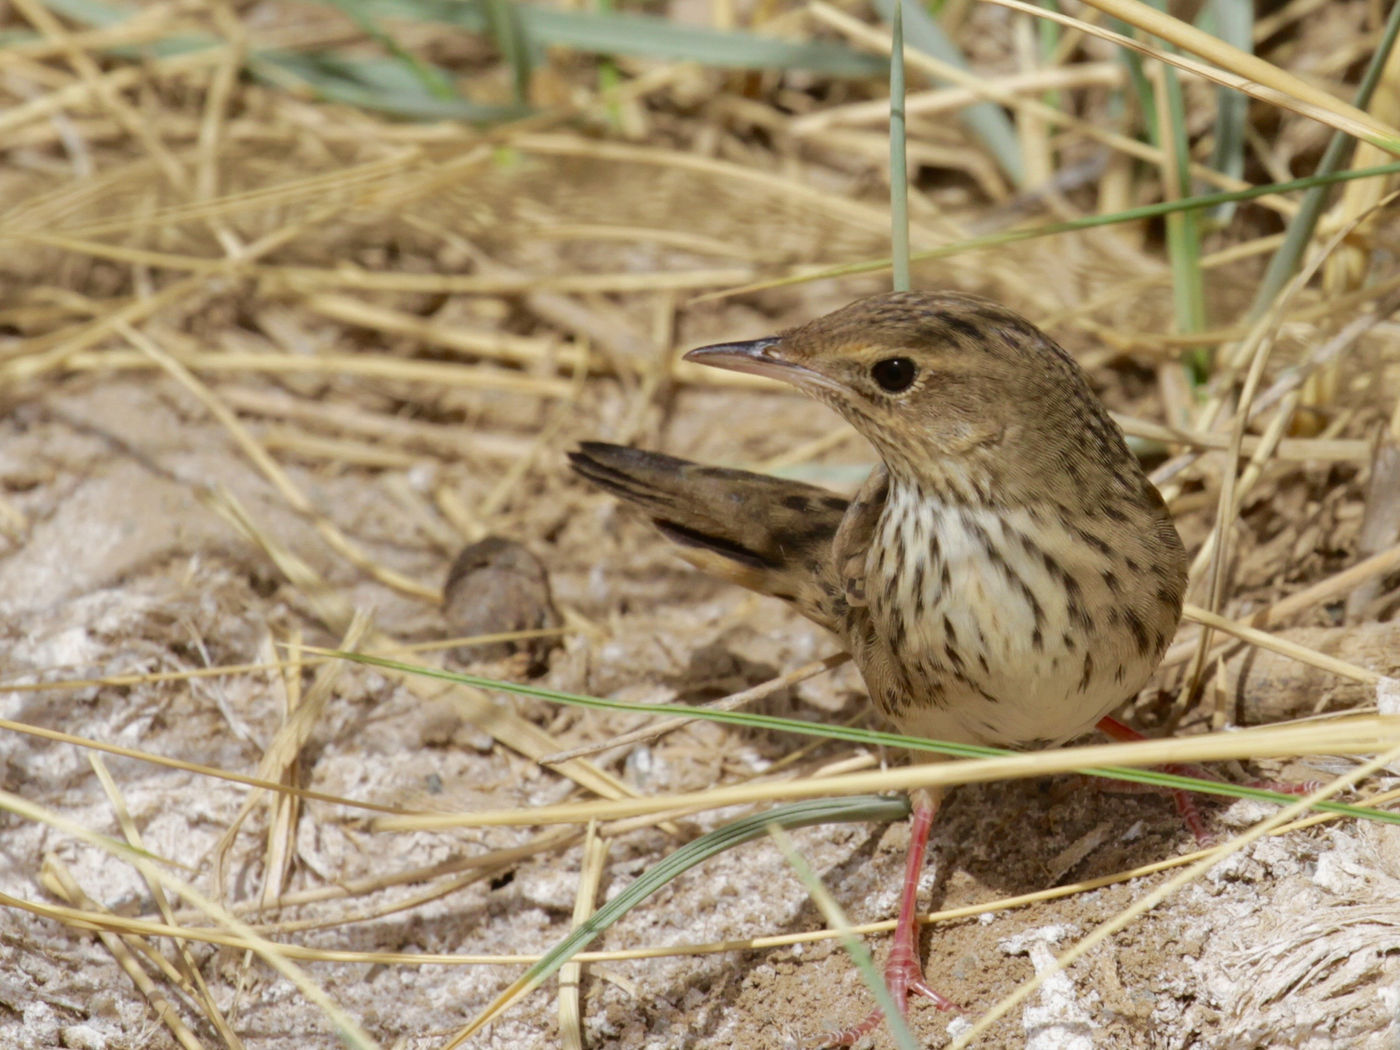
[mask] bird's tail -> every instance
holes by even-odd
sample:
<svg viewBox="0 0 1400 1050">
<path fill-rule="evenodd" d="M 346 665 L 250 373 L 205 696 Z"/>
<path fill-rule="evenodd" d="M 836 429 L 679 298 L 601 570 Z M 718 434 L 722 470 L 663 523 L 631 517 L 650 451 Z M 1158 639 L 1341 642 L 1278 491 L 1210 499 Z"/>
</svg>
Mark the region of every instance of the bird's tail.
<svg viewBox="0 0 1400 1050">
<path fill-rule="evenodd" d="M 701 570 L 751 589 L 793 603 L 806 617 L 830 627 L 840 587 L 832 561 L 832 542 L 847 507 L 846 499 L 818 487 L 749 472 L 705 466 L 671 456 L 599 442 L 587 442 L 569 456 L 573 469 L 587 480 L 642 509 L 664 535 L 678 545 L 680 556 Z"/>
</svg>

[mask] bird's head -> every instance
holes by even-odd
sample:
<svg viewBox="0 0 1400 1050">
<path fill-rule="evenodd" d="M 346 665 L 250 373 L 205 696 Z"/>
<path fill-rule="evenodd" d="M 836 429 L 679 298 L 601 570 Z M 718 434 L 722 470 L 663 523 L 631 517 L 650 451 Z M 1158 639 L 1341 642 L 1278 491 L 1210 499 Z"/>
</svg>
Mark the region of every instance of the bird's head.
<svg viewBox="0 0 1400 1050">
<path fill-rule="evenodd" d="M 786 381 L 837 410 L 874 445 L 894 476 L 944 470 L 959 462 L 968 466 L 988 455 L 1025 465 L 1026 474 L 1048 468 L 1071 452 L 1065 442 L 1082 440 L 1115 448 L 1083 448 L 1079 454 L 1125 456 L 1118 434 L 1070 356 L 1025 319 L 990 301 L 957 293 L 900 292 L 870 297 L 774 337 L 698 348 L 685 355 L 687 360 Z"/>
</svg>

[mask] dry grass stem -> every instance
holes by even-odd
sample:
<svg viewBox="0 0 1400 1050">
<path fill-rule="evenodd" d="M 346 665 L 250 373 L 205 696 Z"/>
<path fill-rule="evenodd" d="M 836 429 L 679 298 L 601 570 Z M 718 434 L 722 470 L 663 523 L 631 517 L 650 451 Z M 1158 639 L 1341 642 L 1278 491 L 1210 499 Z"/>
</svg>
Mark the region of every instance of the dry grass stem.
<svg viewBox="0 0 1400 1050">
<path fill-rule="evenodd" d="M 586 921 L 595 911 L 595 898 L 601 882 L 608 853 L 609 840 L 598 836 L 594 825 L 590 825 L 584 844 L 583 861 L 572 919 L 576 927 Z M 559 1026 L 563 1050 L 584 1050 L 585 1043 L 582 1027 L 582 1013 L 580 1007 L 579 987 L 583 974 L 583 962 L 576 961 L 566 964 L 559 972 Z"/>
<path fill-rule="evenodd" d="M 823 779 L 819 782 L 757 783 L 668 796 L 541 806 L 525 811 L 514 809 L 482 810 L 467 814 L 423 814 L 380 818 L 375 822 L 380 829 L 392 831 L 566 823 L 625 818 L 659 812 L 683 813 L 765 802 L 840 795 L 849 795 L 1055 775 L 1086 767 L 1116 765 L 1145 767 L 1243 759 L 1253 757 L 1285 757 L 1315 754 L 1373 754 L 1400 734 L 1400 719 L 1383 716 L 1357 716 L 1324 724 L 1254 728 L 1216 736 L 1171 738 L 1130 743 L 1084 746 L 996 758 L 970 759 Z"/>
<path fill-rule="evenodd" d="M 1076 118 L 1031 98 L 1020 98 L 1015 93 L 1003 90 L 996 82 L 973 76 L 919 52 L 911 52 L 908 56 L 909 65 L 933 77 L 965 87 L 982 97 L 1017 110 L 1024 110 L 1032 116 L 1069 131 L 1081 134 L 1103 145 L 1149 163 L 1162 164 L 1163 156 L 1159 149 Z M 814 0 L 811 9 L 814 17 L 858 41 L 887 53 L 890 46 L 888 34 L 871 28 L 819 0 Z M 1245 184 L 1227 177 L 1203 165 L 1191 163 L 1191 175 L 1224 190 L 1243 189 Z M 1256 203 L 1271 207 L 1278 203 L 1271 197 L 1261 197 Z M 1038 16 L 1044 16 L 1044 9 L 1033 9 Z M 1166 60 L 1163 53 L 1154 52 L 1154 56 Z"/>
<path fill-rule="evenodd" d="M 1055 973 L 1062 971 L 1107 939 L 1156 907 L 1173 893 L 1199 878 L 1231 855 L 1242 850 L 1255 841 L 1305 812 L 1312 803 L 1328 799 L 1376 772 L 1400 757 L 1400 745 L 1360 766 L 1345 776 L 1339 777 L 1258 823 L 1248 831 L 1211 849 L 1197 862 L 1140 899 L 1113 920 L 1100 926 L 1055 960 L 1055 966 L 1041 971 L 980 1017 L 976 1023 L 954 1041 L 953 1047 L 968 1047 L 997 1020 L 1038 989 Z"/>
</svg>

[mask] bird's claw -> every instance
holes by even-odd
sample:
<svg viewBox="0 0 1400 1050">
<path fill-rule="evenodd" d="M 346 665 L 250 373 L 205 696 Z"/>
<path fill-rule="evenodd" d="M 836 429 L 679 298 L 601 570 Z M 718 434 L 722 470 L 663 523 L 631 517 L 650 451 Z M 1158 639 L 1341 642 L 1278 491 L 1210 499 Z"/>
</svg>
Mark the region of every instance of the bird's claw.
<svg viewBox="0 0 1400 1050">
<path fill-rule="evenodd" d="M 891 998 L 902 1016 L 906 1015 L 910 997 L 917 996 L 928 999 L 941 1011 L 961 1012 L 959 1007 L 928 984 L 911 946 L 896 944 L 885 969 L 885 982 Z M 884 1019 L 884 1011 L 876 1006 L 860 1024 L 841 1030 L 823 1042 L 823 1046 L 828 1048 L 852 1046 L 864 1036 L 875 1030 Z"/>
</svg>

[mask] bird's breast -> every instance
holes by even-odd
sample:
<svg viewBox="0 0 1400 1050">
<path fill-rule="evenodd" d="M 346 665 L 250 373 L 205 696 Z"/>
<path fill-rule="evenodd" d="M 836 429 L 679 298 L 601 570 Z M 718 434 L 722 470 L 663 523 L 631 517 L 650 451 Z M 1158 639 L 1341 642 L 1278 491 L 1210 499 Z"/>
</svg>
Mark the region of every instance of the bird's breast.
<svg viewBox="0 0 1400 1050">
<path fill-rule="evenodd" d="M 852 646 L 874 701 L 903 732 L 940 739 L 1012 746 L 1032 746 L 1063 741 L 1088 730 L 1097 720 L 1144 684 L 1160 657 L 1166 633 L 1156 621 L 1175 620 L 1175 610 L 1151 616 L 1151 582 L 1124 580 L 1111 545 L 1088 538 L 1084 527 L 1047 508 L 974 506 L 943 501 L 916 491 L 892 491 L 866 560 L 867 624 Z M 1139 645 L 1139 633 L 1149 634 L 1149 645 Z"/>
</svg>

